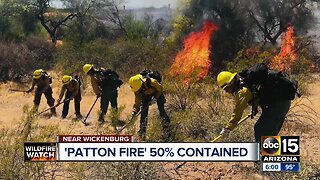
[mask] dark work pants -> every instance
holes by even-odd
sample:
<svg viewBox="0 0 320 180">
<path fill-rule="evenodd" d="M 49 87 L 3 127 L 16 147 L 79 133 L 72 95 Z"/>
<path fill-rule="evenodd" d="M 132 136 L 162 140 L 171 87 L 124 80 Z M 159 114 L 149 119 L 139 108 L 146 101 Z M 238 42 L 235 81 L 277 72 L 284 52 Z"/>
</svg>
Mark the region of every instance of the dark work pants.
<svg viewBox="0 0 320 180">
<path fill-rule="evenodd" d="M 102 88 L 101 100 L 100 107 L 101 112 L 100 117 L 101 119 L 107 112 L 108 107 L 109 105 L 109 101 L 110 103 L 112 108 L 117 109 L 118 107 L 117 101 L 118 95 L 118 93 L 116 89 L 104 88 Z"/>
<path fill-rule="evenodd" d="M 66 117 L 68 115 L 70 100 L 69 101 L 65 101 L 67 98 L 68 99 L 72 96 L 72 92 L 68 91 L 65 94 L 65 98 L 64 100 L 65 102 L 64 103 L 62 113 L 62 117 Z M 74 95 L 74 107 L 76 116 L 80 116 L 81 115 L 80 110 L 80 106 L 81 96 L 80 89 L 78 93 L 75 97 Z"/>
<path fill-rule="evenodd" d="M 51 107 L 55 105 L 54 104 L 55 100 L 52 95 L 53 93 L 51 86 L 49 86 L 49 87 L 44 93 L 45 96 L 47 100 L 47 104 Z M 33 103 L 34 101 L 34 105 L 38 107 L 40 104 L 42 93 L 40 93 L 42 90 L 42 88 L 38 88 L 38 86 L 35 92 L 35 97 Z M 51 112 L 55 114 L 56 112 L 55 108 L 53 108 L 52 107 Z"/>
<path fill-rule="evenodd" d="M 139 135 L 143 137 L 146 133 L 147 124 L 148 120 L 147 119 L 149 107 L 149 104 L 153 96 L 142 95 L 141 118 L 140 116 L 140 126 Z M 165 113 L 164 105 L 166 101 L 166 100 L 163 94 L 157 99 L 157 104 L 160 115 L 162 119 L 162 125 L 164 134 L 164 138 L 167 140 L 170 134 L 170 127 L 169 129 L 170 123 L 170 119 L 166 112 Z"/>
<path fill-rule="evenodd" d="M 284 122 L 286 115 L 288 112 L 291 104 L 291 100 L 282 100 L 277 102 L 276 102 L 266 107 L 262 107 L 262 113 L 260 117 L 256 123 L 254 127 L 255 135 L 255 139 L 258 144 L 261 140 L 261 136 L 277 136 L 280 131 Z"/>
</svg>

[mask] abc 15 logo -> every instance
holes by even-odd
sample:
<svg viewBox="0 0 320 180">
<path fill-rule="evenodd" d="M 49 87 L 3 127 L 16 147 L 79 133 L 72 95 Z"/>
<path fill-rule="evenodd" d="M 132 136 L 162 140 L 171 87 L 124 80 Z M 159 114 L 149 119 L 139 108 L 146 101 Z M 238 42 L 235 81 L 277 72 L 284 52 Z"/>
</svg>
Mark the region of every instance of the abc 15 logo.
<svg viewBox="0 0 320 180">
<path fill-rule="evenodd" d="M 300 154 L 299 141 L 299 136 L 262 136 L 261 139 L 261 154 L 264 155 L 272 156 L 287 155 L 298 155 Z"/>
</svg>

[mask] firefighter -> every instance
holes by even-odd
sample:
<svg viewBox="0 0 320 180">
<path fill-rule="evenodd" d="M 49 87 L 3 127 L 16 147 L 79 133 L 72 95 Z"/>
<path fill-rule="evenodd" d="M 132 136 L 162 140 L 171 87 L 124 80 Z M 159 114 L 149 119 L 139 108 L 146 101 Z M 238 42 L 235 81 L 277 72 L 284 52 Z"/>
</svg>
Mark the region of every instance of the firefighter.
<svg viewBox="0 0 320 180">
<path fill-rule="evenodd" d="M 110 69 L 106 69 L 108 70 L 102 68 L 98 69 L 94 68 L 92 64 L 84 64 L 83 69 L 84 73 L 90 76 L 93 89 L 97 97 L 101 97 L 100 106 L 100 113 L 98 121 L 103 122 L 105 122 L 104 117 L 107 112 L 108 107 L 110 102 L 112 109 L 113 107 L 116 111 L 118 109 L 118 105 L 117 101 L 118 95 L 118 89 L 123 83 L 119 78 L 118 74 L 114 71 Z"/>
<path fill-rule="evenodd" d="M 281 129 L 285 119 L 286 115 L 288 112 L 291 104 L 291 100 L 279 98 L 280 99 L 272 99 L 270 94 L 267 93 L 261 94 L 255 100 L 253 97 L 254 92 L 248 87 L 243 83 L 237 73 L 232 73 L 227 71 L 223 71 L 218 74 L 217 79 L 218 86 L 223 89 L 228 93 L 233 95 L 235 98 L 235 108 L 232 114 L 230 119 L 226 125 L 220 133 L 223 136 L 227 136 L 231 130 L 233 130 L 241 118 L 246 107 L 250 104 L 259 102 L 262 110 L 261 116 L 259 118 L 254 127 L 255 135 L 255 140 L 259 143 L 261 139 L 261 136 L 276 136 Z M 270 99 L 271 97 L 272 101 L 265 102 L 263 99 Z"/>
<path fill-rule="evenodd" d="M 163 137 L 164 141 L 168 141 L 170 134 L 170 128 L 169 130 L 170 121 L 169 117 L 165 111 L 164 106 L 166 101 L 165 97 L 163 93 L 163 86 L 156 80 L 152 78 L 146 78 L 139 74 L 138 75 L 132 76 L 129 80 L 129 84 L 131 89 L 135 95 L 135 103 L 133 107 L 132 114 L 134 118 L 141 109 L 140 124 L 139 136 L 142 140 L 146 140 L 145 139 L 147 124 L 147 120 L 149 105 L 157 103 L 158 108 L 160 115 L 162 119 L 162 123 L 164 135 Z"/>
<path fill-rule="evenodd" d="M 34 89 L 35 85 L 37 85 L 37 87 L 35 93 L 33 110 L 38 112 L 38 108 L 40 104 L 42 94 L 44 94 L 47 100 L 47 104 L 51 107 L 51 116 L 56 116 L 56 110 L 54 106 L 55 100 L 52 95 L 53 93 L 52 89 L 50 85 L 52 83 L 52 79 L 50 75 L 48 73 L 41 69 L 38 69 L 34 71 L 33 76 L 33 80 L 31 88 L 26 92 L 29 93 Z"/>
<path fill-rule="evenodd" d="M 67 75 L 63 76 L 62 81 L 63 85 L 60 92 L 59 98 L 57 101 L 58 105 L 65 94 L 65 96 L 64 103 L 61 117 L 64 119 L 67 115 L 69 110 L 69 106 L 70 100 L 74 99 L 74 104 L 75 112 L 77 119 L 81 119 L 82 117 L 81 113 L 80 112 L 80 105 L 81 97 L 80 84 L 81 86 L 79 79 L 73 78 L 72 76 Z"/>
</svg>

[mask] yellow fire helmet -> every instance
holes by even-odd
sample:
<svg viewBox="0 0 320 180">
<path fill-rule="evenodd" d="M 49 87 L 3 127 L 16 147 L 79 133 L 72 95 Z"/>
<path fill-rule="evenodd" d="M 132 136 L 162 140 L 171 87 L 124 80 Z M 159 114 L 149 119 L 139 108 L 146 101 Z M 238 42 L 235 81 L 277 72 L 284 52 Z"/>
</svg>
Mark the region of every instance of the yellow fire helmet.
<svg viewBox="0 0 320 180">
<path fill-rule="evenodd" d="M 62 83 L 65 85 L 70 83 L 72 79 L 72 76 L 66 75 L 64 75 L 62 79 Z"/>
<path fill-rule="evenodd" d="M 129 85 L 132 91 L 134 92 L 138 91 L 141 87 L 143 83 L 144 79 L 143 81 L 143 76 L 139 74 L 138 75 L 132 76 L 129 80 Z"/>
<path fill-rule="evenodd" d="M 86 75 L 93 67 L 93 64 L 86 64 L 83 66 L 83 70 Z"/>
<path fill-rule="evenodd" d="M 217 77 L 217 82 L 219 87 L 223 89 L 225 89 L 229 83 L 231 83 L 234 78 L 235 77 L 237 73 L 232 73 L 227 71 L 223 71 L 219 73 Z"/>
<path fill-rule="evenodd" d="M 34 71 L 33 76 L 34 79 L 40 79 L 41 75 L 42 77 L 43 70 L 42 69 L 38 69 Z"/>
</svg>

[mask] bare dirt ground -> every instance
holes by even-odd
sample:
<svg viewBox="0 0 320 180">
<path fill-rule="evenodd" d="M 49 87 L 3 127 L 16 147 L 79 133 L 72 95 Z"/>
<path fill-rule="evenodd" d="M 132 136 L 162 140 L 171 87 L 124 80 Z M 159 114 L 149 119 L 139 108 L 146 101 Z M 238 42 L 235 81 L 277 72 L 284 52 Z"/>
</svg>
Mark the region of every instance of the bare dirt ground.
<svg viewBox="0 0 320 180">
<path fill-rule="evenodd" d="M 273 179 L 253 170 L 253 163 L 188 163 L 181 167 L 177 172 L 171 169 L 181 163 L 168 163 L 165 167 L 169 169 L 170 177 L 177 179 L 245 179 Z M 17 87 L 17 85 L 12 83 L 0 84 L 0 128 L 6 128 L 13 129 L 18 126 L 21 121 L 24 106 L 32 107 L 34 94 L 32 93 L 22 93 L 9 91 L 8 88 L 18 88 L 26 90 L 29 86 L 21 87 Z M 317 116 L 314 122 L 308 121 L 295 123 L 295 121 L 287 123 L 279 135 L 299 135 L 301 139 L 300 142 L 301 160 L 302 162 L 307 160 L 320 168 L 320 133 L 319 129 L 320 125 L 320 120 Z M 57 108 L 58 117 L 48 118 L 47 114 L 40 115 L 36 120 L 40 127 L 45 126 L 49 124 L 58 125 L 61 129 L 62 134 L 101 134 L 101 127 L 97 122 L 100 102 L 98 101 L 87 121 L 91 124 L 89 126 L 85 126 L 80 122 L 73 121 L 74 115 L 73 100 L 70 104 L 69 116 L 65 119 L 61 119 L 62 105 Z M 310 94 L 307 99 L 302 100 L 303 103 L 313 108 L 316 113 L 320 115 L 320 75 L 314 75 L 314 80 L 310 87 Z M 119 95 L 118 102 L 119 106 L 125 106 L 124 110 L 121 115 L 121 119 L 125 120 L 130 115 L 134 100 L 134 96 L 127 85 L 123 85 L 119 90 Z M 81 105 L 81 112 L 84 117 L 94 102 L 95 97 L 89 84 L 83 94 Z M 60 90 L 60 86 L 53 84 L 54 98 L 57 99 Z M 44 96 L 43 95 L 39 109 L 40 111 L 48 107 Z M 102 127 L 106 128 L 110 127 L 112 133 L 112 128 L 108 122 Z"/>
<path fill-rule="evenodd" d="M 17 89 L 21 89 L 25 90 L 30 87 L 17 87 L 17 85 L 12 83 L 6 84 L 0 84 L 0 127 L 13 128 L 17 126 L 21 122 L 21 118 L 23 114 L 23 107 L 25 106 L 32 107 L 33 105 L 34 92 L 30 93 L 17 92 L 13 92 L 9 90 L 10 88 Z M 69 108 L 69 113 L 66 119 L 61 119 L 62 105 L 57 107 L 57 117 L 49 117 L 49 111 L 42 114 L 37 118 L 37 122 L 41 125 L 45 125 L 52 124 L 57 125 L 61 128 L 62 132 L 68 131 L 69 133 L 76 134 L 90 134 L 97 133 L 97 128 L 101 126 L 97 123 L 99 108 L 100 110 L 100 98 L 95 105 L 87 120 L 86 120 L 91 126 L 84 126 L 81 122 L 77 122 L 71 119 L 75 119 L 74 110 L 74 102 L 71 100 Z M 125 106 L 125 108 L 121 115 L 121 119 L 126 119 L 131 112 L 134 100 L 134 96 L 127 85 L 124 85 L 119 89 L 118 106 Z M 81 106 L 81 112 L 84 117 L 86 116 L 94 102 L 96 97 L 93 93 L 90 85 L 83 93 L 82 97 Z M 45 98 L 43 94 L 39 108 L 39 112 L 48 108 Z M 61 86 L 57 86 L 53 85 L 54 98 L 57 99 L 59 95 Z M 106 118 L 107 123 L 104 125 L 106 126 L 110 125 L 110 120 L 108 123 L 108 118 Z"/>
</svg>

